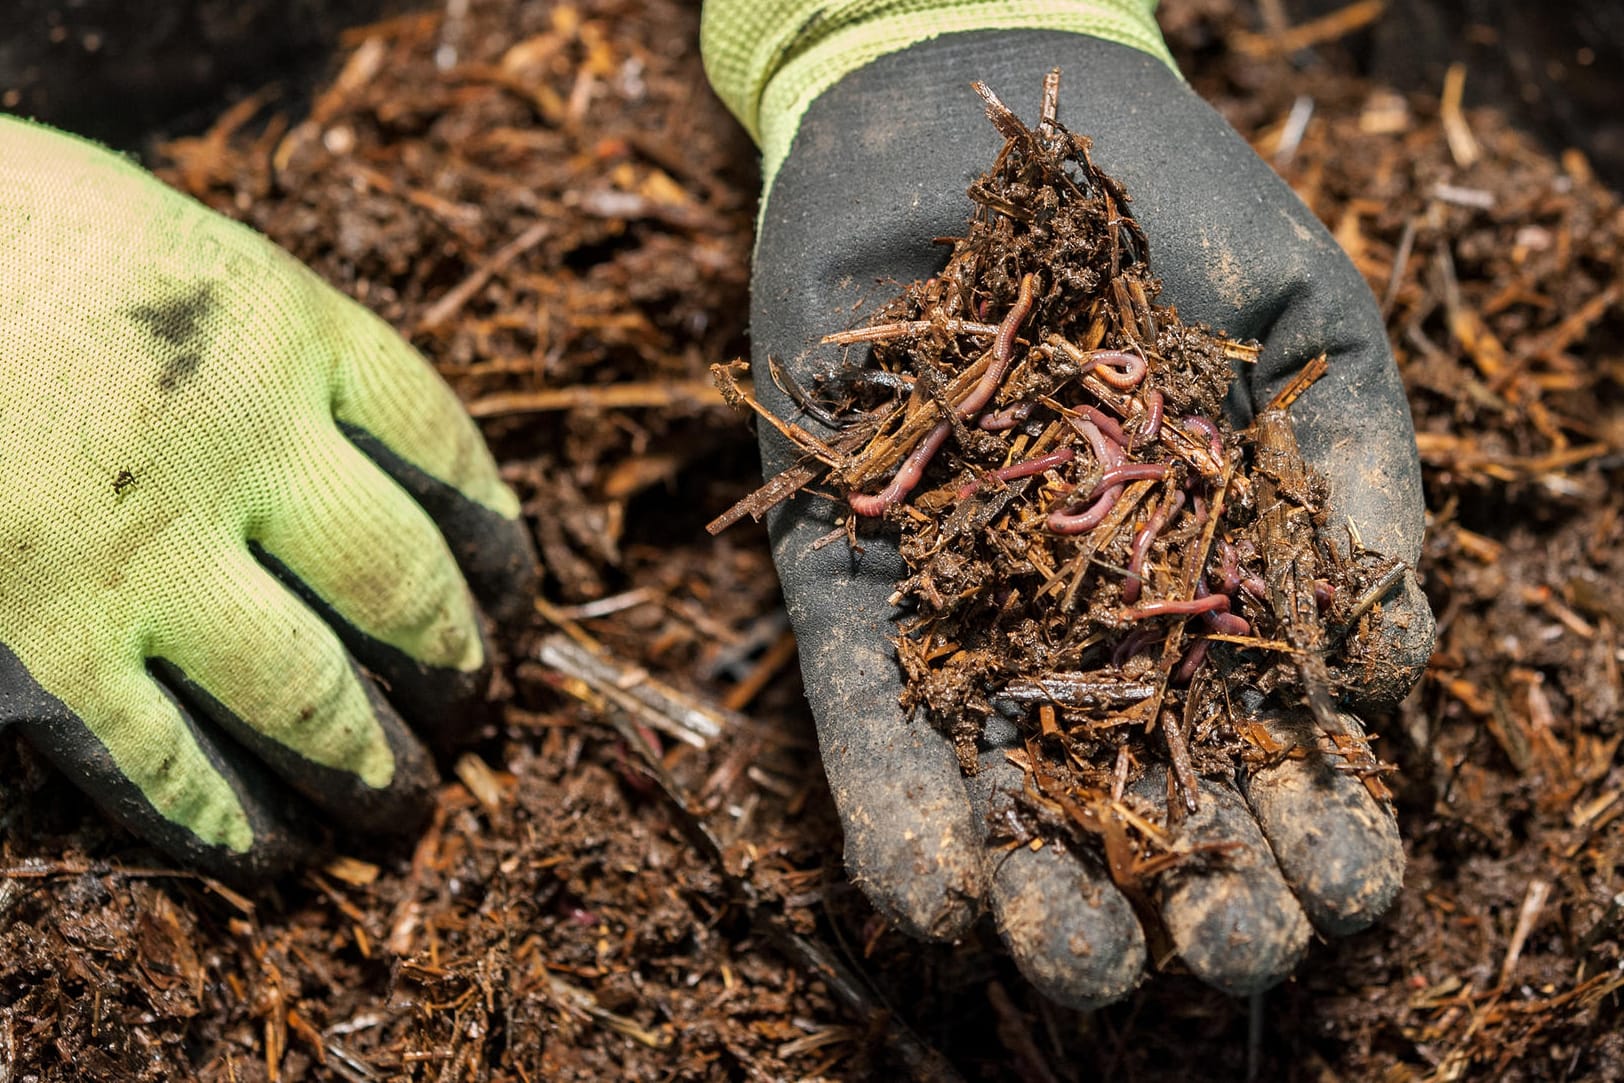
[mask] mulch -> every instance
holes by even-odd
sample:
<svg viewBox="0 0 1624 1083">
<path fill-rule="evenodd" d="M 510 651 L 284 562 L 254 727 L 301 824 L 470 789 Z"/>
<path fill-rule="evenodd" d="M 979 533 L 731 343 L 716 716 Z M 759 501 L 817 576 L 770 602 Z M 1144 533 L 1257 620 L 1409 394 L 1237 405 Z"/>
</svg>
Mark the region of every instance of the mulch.
<svg viewBox="0 0 1624 1083">
<path fill-rule="evenodd" d="M 1439 643 L 1424 681 L 1392 718 L 1371 720 L 1406 840 L 1407 883 L 1390 916 L 1365 935 L 1316 946 L 1294 980 L 1250 1003 L 1228 999 L 1179 974 L 1177 960 L 1126 1002 L 1084 1018 L 1051 1006 L 1027 990 L 984 926 L 957 948 L 922 946 L 887 928 L 849 883 L 763 532 L 742 526 L 713 541 L 703 526 L 758 486 L 753 438 L 708 381 L 709 365 L 749 354 L 744 332 L 756 181 L 750 145 L 703 83 L 694 7 L 671 0 L 474 1 L 353 30 L 338 45 L 333 80 L 302 115 L 284 115 L 272 89 L 229 109 L 207 134 L 168 147 L 164 178 L 267 234 L 397 326 L 433 360 L 480 420 L 529 515 L 549 574 L 532 625 L 505 643 L 495 722 L 450 757 L 431 827 L 403 851 L 342 838 L 342 857 L 248 896 L 173 868 L 102 819 L 26 746 L 0 741 L 0 1079 L 435 1080 L 981 1078 L 1523 1080 L 1619 1078 L 1624 772 L 1619 768 L 1624 438 L 1624 210 L 1576 152 L 1553 155 L 1490 109 L 1462 110 L 1456 77 L 1431 94 L 1403 95 L 1360 78 L 1342 42 L 1380 5 L 1356 4 L 1283 40 L 1239 0 L 1167 0 L 1160 16 L 1187 74 L 1328 224 L 1377 293 L 1418 422 L 1430 517 L 1421 576 L 1439 618 Z"/>
</svg>

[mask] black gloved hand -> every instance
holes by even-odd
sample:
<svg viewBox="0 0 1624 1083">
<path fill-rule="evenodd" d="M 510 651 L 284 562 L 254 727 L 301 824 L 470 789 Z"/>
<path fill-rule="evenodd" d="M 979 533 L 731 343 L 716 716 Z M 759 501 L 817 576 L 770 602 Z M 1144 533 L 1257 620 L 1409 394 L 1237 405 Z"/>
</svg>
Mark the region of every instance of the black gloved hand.
<svg viewBox="0 0 1624 1083">
<path fill-rule="evenodd" d="M 1262 360 L 1237 381 L 1228 406 L 1240 424 L 1310 358 L 1328 353 L 1330 372 L 1292 407 L 1303 454 L 1331 479 L 1331 541 L 1346 551 L 1350 521 L 1366 546 L 1415 564 L 1424 515 L 1412 423 L 1375 303 L 1365 283 L 1315 217 L 1230 128 L 1162 63 L 1137 50 L 1075 33 L 975 30 L 913 45 L 851 72 L 811 103 L 771 188 L 762 217 L 751 308 L 757 373 L 776 357 L 804 378 L 839 366 L 838 351 L 815 345 L 908 282 L 937 272 L 946 255 L 931 239 L 962 234 L 971 209 L 965 188 L 992 160 L 1001 142 L 968 84 L 981 79 L 1032 120 L 1045 71 L 1062 69 L 1060 122 L 1094 139 L 1094 161 L 1128 188 L 1168 302 L 1187 320 L 1265 343 Z M 846 510 L 806 495 L 779 509 L 769 524 L 830 782 L 845 827 L 847 867 L 881 911 L 913 935 L 943 940 L 960 936 L 987 901 L 1015 960 L 1050 997 L 1079 1007 L 1109 1002 L 1136 986 L 1146 963 L 1145 939 L 1134 911 L 1093 857 L 1050 844 L 1037 851 L 988 849 L 986 818 L 1001 791 L 1018 791 L 1022 777 L 1002 756 L 1014 730 L 988 728 L 978 775 L 964 779 L 949 742 L 924 719 L 903 716 L 890 595 L 904 568 L 892 544 L 874 540 L 855 556 L 843 545 L 809 548 Z M 1311 929 L 1338 936 L 1366 927 L 1387 908 L 1401 880 L 1403 855 L 1392 813 L 1324 758 L 1287 763 L 1243 778 L 1203 778 L 1201 812 L 1185 824 L 1185 841 L 1239 843 L 1224 860 L 1163 875 L 1151 898 L 1182 959 L 1198 977 L 1232 994 L 1259 990 L 1285 977 L 1306 949 Z M 1434 625 L 1423 595 L 1410 575 L 1384 615 L 1398 663 L 1367 677 L 1356 711 L 1391 705 L 1415 682 L 1430 650 Z M 1285 742 L 1314 746 L 1316 733 L 1305 715 L 1264 720 Z M 764 471 L 769 478 L 794 460 L 786 441 L 763 428 Z M 794 417 L 796 406 L 763 377 L 757 392 L 774 412 Z M 1134 789 L 1160 805 L 1166 781 L 1155 770 Z"/>
</svg>

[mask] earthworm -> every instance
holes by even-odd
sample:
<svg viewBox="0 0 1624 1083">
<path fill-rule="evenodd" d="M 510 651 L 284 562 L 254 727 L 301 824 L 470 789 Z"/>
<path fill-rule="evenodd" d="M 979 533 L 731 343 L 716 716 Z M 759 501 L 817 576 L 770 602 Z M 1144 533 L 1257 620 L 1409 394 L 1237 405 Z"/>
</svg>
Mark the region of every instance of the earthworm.
<svg viewBox="0 0 1624 1083">
<path fill-rule="evenodd" d="M 1035 275 L 1028 273 L 1023 276 L 1019 286 L 1017 299 L 1000 325 L 998 333 L 995 337 L 993 349 L 995 357 L 1006 363 L 1012 358 L 1015 338 L 1021 324 L 1030 312 L 1035 299 Z"/>
<path fill-rule="evenodd" d="M 1098 426 L 1090 420 L 1080 420 L 1068 417 L 1068 421 L 1076 431 L 1087 439 L 1094 454 L 1102 469 L 1108 469 L 1122 464 L 1126 457 L 1121 443 L 1112 439 Z"/>
<path fill-rule="evenodd" d="M 1239 554 L 1235 547 L 1224 539 L 1218 539 L 1217 543 L 1220 557 L 1219 572 L 1221 593 L 1232 596 L 1240 586 Z"/>
<path fill-rule="evenodd" d="M 1036 474 L 1070 461 L 1076 456 L 1073 447 L 1064 447 L 1049 453 L 996 469 L 991 473 L 1002 482 Z"/>
<path fill-rule="evenodd" d="M 975 415 L 992 399 L 1013 357 L 1015 338 L 1020 326 L 1032 309 L 1035 298 L 1035 276 L 1029 272 L 1022 278 L 1017 299 L 1000 325 L 994 340 L 991 362 L 970 394 L 957 408 L 960 417 L 967 419 Z"/>
<path fill-rule="evenodd" d="M 1225 612 L 1213 612 L 1203 614 L 1203 618 L 1214 633 L 1237 636 L 1247 636 L 1250 632 L 1250 625 L 1248 621 L 1236 614 Z"/>
<path fill-rule="evenodd" d="M 1147 371 L 1147 363 L 1143 357 L 1122 351 L 1108 350 L 1096 350 L 1089 355 L 1090 369 L 1096 373 L 1103 382 L 1116 389 L 1126 391 L 1136 388 L 1142 381 Z"/>
<path fill-rule="evenodd" d="M 1163 616 L 1193 616 L 1208 612 L 1228 610 L 1229 600 L 1224 594 L 1209 594 L 1204 597 L 1186 600 L 1167 600 L 1150 602 L 1122 609 L 1119 615 L 1124 621 L 1134 621 Z"/>
<path fill-rule="evenodd" d="M 1187 429 L 1196 429 L 1208 438 L 1210 450 L 1213 456 L 1221 465 L 1224 461 L 1224 448 L 1220 432 L 1216 424 L 1206 417 L 1199 415 L 1189 415 L 1182 419 L 1181 424 Z"/>
<path fill-rule="evenodd" d="M 1133 542 L 1128 567 L 1129 574 L 1122 583 L 1123 600 L 1131 605 L 1138 600 L 1142 586 L 1141 572 L 1151 546 L 1157 536 L 1171 517 L 1177 514 L 1185 499 L 1182 491 L 1175 490 L 1170 500 L 1164 501 L 1150 517 Z"/>
<path fill-rule="evenodd" d="M 1045 523 L 1050 532 L 1061 534 L 1078 534 L 1085 533 L 1100 525 L 1111 511 L 1122 492 L 1121 486 L 1106 491 L 1086 511 L 1076 514 L 1069 514 L 1060 505 L 1051 511 Z"/>
<path fill-rule="evenodd" d="M 1113 665 L 1121 669 L 1129 660 L 1156 640 L 1159 634 L 1155 629 L 1148 627 L 1139 627 L 1124 638 L 1113 651 L 1111 660 Z"/>
<path fill-rule="evenodd" d="M 1161 392 L 1153 389 L 1144 394 L 1144 401 L 1147 411 L 1147 416 L 1139 432 L 1140 438 L 1147 443 L 1156 440 L 1161 430 L 1164 412 L 1164 398 Z"/>
<path fill-rule="evenodd" d="M 1005 482 L 1037 474 L 1070 461 L 1076 456 L 1072 447 L 1063 447 L 1047 454 L 1004 466 L 989 472 L 989 477 Z M 978 478 L 964 484 L 957 492 L 957 498 L 962 500 L 979 490 L 983 484 L 982 479 Z"/>
<path fill-rule="evenodd" d="M 966 419 L 978 413 L 994 395 L 1012 358 L 1015 334 L 1033 306 L 1035 298 L 1035 276 L 1030 273 L 1023 276 L 1016 301 L 1000 326 L 994 341 L 992 361 L 970 394 L 957 408 L 958 416 Z M 892 481 L 878 494 L 851 494 L 847 501 L 859 516 L 874 517 L 882 515 L 887 507 L 906 497 L 919 482 L 928 463 L 952 431 L 952 423 L 944 420 L 906 457 Z"/>
<path fill-rule="evenodd" d="M 919 482 L 927 464 L 952 431 L 951 423 L 944 420 L 938 424 L 904 460 L 889 484 L 878 494 L 851 493 L 847 499 L 854 512 L 863 517 L 879 517 L 887 507 L 906 497 Z"/>
<path fill-rule="evenodd" d="M 1089 494 L 1090 498 L 1096 498 L 1108 488 L 1117 487 L 1128 481 L 1162 479 L 1168 471 L 1169 465 L 1165 463 L 1128 463 L 1111 467 L 1103 472 L 1099 481 Z M 1178 496 L 1181 502 L 1183 495 L 1181 491 Z"/>
<path fill-rule="evenodd" d="M 1324 579 L 1315 579 L 1313 586 L 1314 599 L 1321 614 L 1330 608 L 1335 598 L 1336 590 L 1334 584 Z"/>
<path fill-rule="evenodd" d="M 1018 402 L 1000 410 L 983 415 L 978 422 L 978 427 L 983 430 L 995 432 L 1008 430 L 1026 420 L 1031 414 L 1035 404 L 1029 402 Z"/>
<path fill-rule="evenodd" d="M 1196 595 L 1198 599 L 1209 597 L 1223 597 L 1226 603 L 1221 609 L 1200 614 L 1203 620 L 1215 633 L 1242 636 L 1249 634 L 1250 630 L 1249 622 L 1235 614 L 1229 612 L 1229 599 L 1226 595 L 1211 595 L 1204 576 L 1197 581 Z"/>
<path fill-rule="evenodd" d="M 1120 484 L 1104 491 L 1087 510 L 1076 514 L 1066 512 L 1064 499 L 1050 512 L 1046 524 L 1050 531 L 1061 534 L 1077 534 L 1084 533 L 1097 527 L 1111 511 L 1124 489 Z M 1087 439 L 1102 468 L 1107 470 L 1121 465 L 1126 456 L 1120 445 L 1108 437 L 1091 421 L 1067 417 L 1068 421 L 1076 431 Z"/>
<path fill-rule="evenodd" d="M 1191 644 L 1186 650 L 1170 678 L 1171 682 L 1176 685 L 1187 685 L 1204 662 L 1210 649 L 1210 640 L 1200 639 Z"/>
<path fill-rule="evenodd" d="M 1115 419 L 1092 406 L 1084 406 L 1078 411 L 1091 422 L 1105 435 L 1117 444 L 1126 446 L 1129 441 L 1124 431 Z"/>
<path fill-rule="evenodd" d="M 1241 589 L 1259 601 L 1266 601 L 1268 590 L 1267 586 L 1262 578 L 1254 575 L 1246 574 L 1241 577 L 1239 584 Z"/>
</svg>

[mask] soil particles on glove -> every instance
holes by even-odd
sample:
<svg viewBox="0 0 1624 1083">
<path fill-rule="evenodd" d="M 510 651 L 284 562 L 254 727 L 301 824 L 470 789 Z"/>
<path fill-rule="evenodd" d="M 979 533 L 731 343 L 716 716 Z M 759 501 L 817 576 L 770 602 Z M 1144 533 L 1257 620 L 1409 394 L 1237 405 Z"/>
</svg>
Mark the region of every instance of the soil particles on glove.
<svg viewBox="0 0 1624 1083">
<path fill-rule="evenodd" d="M 101 820 L 72 788 L 9 737 L 0 742 L 0 1078 L 80 1081 L 415 1081 L 901 1079 L 1074 1081 L 1265 1080 L 1606 1080 L 1623 1078 L 1624 783 L 1619 583 L 1624 583 L 1624 211 L 1579 155 L 1554 153 L 1471 100 L 1473 70 L 1405 95 L 1359 75 L 1370 20 L 1402 18 L 1404 5 L 1352 4 L 1316 21 L 1295 1 L 1163 0 L 1157 11 L 1182 70 L 1332 230 L 1379 298 L 1419 430 L 1430 523 L 1419 575 L 1439 619 L 1439 645 L 1420 687 L 1390 718 L 1371 720 L 1406 844 L 1406 883 L 1389 916 L 1366 933 L 1315 947 L 1295 978 L 1248 1004 L 1164 971 L 1122 1003 L 1084 1017 L 1047 1004 L 1022 982 L 985 926 L 952 949 L 922 945 L 887 928 L 848 880 L 763 531 L 705 537 L 704 524 L 758 487 L 755 444 L 709 382 L 709 362 L 742 354 L 756 177 L 750 145 L 706 88 L 697 53 L 697 8 L 672 0 L 472 0 L 354 30 L 336 45 L 332 80 L 305 112 L 270 88 L 225 112 L 208 134 L 169 147 L 165 178 L 272 237 L 412 337 L 479 416 L 528 512 L 550 576 L 533 627 L 507 641 L 494 722 L 448 762 L 432 822 L 409 854 L 374 850 L 343 836 L 326 866 L 245 896 L 175 870 Z M 991 301 L 985 322 L 1001 323 L 1018 294 L 1018 275 Z M 1461 36 L 1490 41 L 1496 28 L 1461 24 Z"/>
<path fill-rule="evenodd" d="M 776 363 L 771 375 L 807 413 L 837 428 L 843 455 L 791 419 L 768 419 L 807 454 L 828 463 L 827 478 L 853 511 L 844 530 L 855 548 L 874 522 L 895 536 L 909 573 L 893 596 L 904 608 L 896 643 L 907 710 L 922 710 L 953 738 L 965 772 L 976 772 L 983 726 L 994 713 L 1019 720 L 1029 739 L 1008 756 L 1027 772 L 1028 840 L 1059 824 L 1076 841 L 1090 840 L 1130 898 L 1144 891 L 1134 869 L 1164 869 L 1200 853 L 1181 846 L 1158 809 L 1127 809 L 1125 788 L 1162 761 L 1185 812 L 1198 811 L 1197 776 L 1293 755 L 1251 721 L 1261 709 L 1310 705 L 1334 755 L 1382 798 L 1389 796 L 1366 744 L 1347 730 L 1334 706 L 1339 680 L 1358 681 L 1361 656 L 1380 652 L 1381 598 L 1398 586 L 1404 565 L 1353 544 L 1346 556 L 1325 541 L 1324 479 L 1301 460 L 1289 415 L 1290 403 L 1325 371 L 1324 357 L 1315 359 L 1241 432 L 1222 413 L 1235 365 L 1255 364 L 1259 348 L 1186 323 L 1157 300 L 1151 252 L 1131 213 L 1129 193 L 1091 162 L 1089 140 L 1057 122 L 1061 72 L 1045 77 L 1039 126 L 1029 129 L 986 85 L 975 85 L 1005 143 L 990 170 L 968 186 L 976 212 L 939 273 L 881 306 L 863 328 L 828 335 L 823 342 L 869 348 L 869 365 L 841 370 L 810 390 Z M 791 493 L 808 474 L 796 465 L 743 503 L 752 514 Z"/>
</svg>

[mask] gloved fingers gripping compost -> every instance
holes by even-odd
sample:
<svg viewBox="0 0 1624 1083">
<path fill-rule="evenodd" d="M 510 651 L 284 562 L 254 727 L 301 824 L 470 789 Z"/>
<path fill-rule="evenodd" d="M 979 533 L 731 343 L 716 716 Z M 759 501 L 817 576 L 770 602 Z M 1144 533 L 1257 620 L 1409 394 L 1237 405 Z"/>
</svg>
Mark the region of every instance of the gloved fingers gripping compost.
<svg viewBox="0 0 1624 1083">
<path fill-rule="evenodd" d="M 1203 851 L 1158 877 L 1151 893 L 1180 958 L 1198 978 L 1224 992 L 1239 996 L 1267 989 L 1287 976 L 1306 952 L 1312 929 L 1246 804 L 1229 784 L 1199 779 L 1199 811 L 1188 815 L 1175 830 L 1180 848 Z M 1129 788 L 1133 793 L 1162 809 L 1169 801 L 1167 771 L 1158 764 Z"/>
<path fill-rule="evenodd" d="M 342 353 L 334 378 L 332 411 L 344 432 L 420 504 L 439 527 L 485 611 L 504 625 L 530 612 L 537 573 L 537 558 L 515 496 L 504 483 L 476 426 L 451 391 L 416 350 L 384 322 L 346 298 L 333 294 L 327 300 L 340 314 L 334 321 Z"/>
<path fill-rule="evenodd" d="M 371 681 L 361 674 L 333 629 L 248 554 L 240 550 L 220 560 L 216 574 L 194 587 L 208 599 L 208 628 L 194 627 L 183 620 L 169 627 L 149 645 L 167 682 L 239 743 L 327 812 L 342 812 L 357 827 L 377 831 L 409 830 L 422 819 L 437 774 L 426 752 Z"/>
<path fill-rule="evenodd" d="M 1143 931 L 1132 907 L 1093 857 L 1071 853 L 1053 841 L 1036 850 L 996 829 L 998 821 L 1022 788 L 1024 773 L 1002 755 L 1017 738 L 1011 723 L 997 718 L 988 724 L 978 773 L 968 781 L 974 807 L 988 830 L 989 901 L 1002 939 L 1025 977 L 1048 998 L 1081 1010 L 1097 1008 L 1126 996 L 1143 978 L 1147 953 Z"/>
<path fill-rule="evenodd" d="M 1241 788 L 1280 867 L 1315 927 L 1328 936 L 1347 935 L 1367 927 L 1386 911 L 1402 884 L 1404 861 L 1402 842 L 1392 807 L 1374 797 L 1359 775 L 1336 768 L 1346 760 L 1331 750 L 1307 710 L 1286 713 L 1274 712 L 1257 719 L 1278 744 L 1305 750 L 1306 754 L 1246 773 Z M 1361 740 L 1364 731 L 1355 717 L 1343 714 L 1343 724 L 1352 740 Z"/>
<path fill-rule="evenodd" d="M 1122 46 L 1072 33 L 990 31 L 947 34 L 880 58 L 846 76 L 811 103 L 766 199 L 751 290 L 758 394 L 777 415 L 796 419 L 798 411 L 763 377 L 769 356 L 794 365 L 801 376 L 837 367 L 815 347 L 820 336 L 861 322 L 862 304 L 890 296 L 886 284 L 928 277 L 940 268 L 946 251 L 929 247 L 930 237 L 960 235 L 971 206 L 965 187 L 1000 143 L 973 94 L 950 92 L 977 79 L 1010 94 L 1053 66 L 1063 70 L 1062 123 L 1094 138 L 1094 161 L 1135 195 L 1129 209 L 1142 226 L 1168 302 L 1187 319 L 1267 343 L 1263 359 L 1241 382 L 1231 401 L 1240 420 L 1321 350 L 1330 355 L 1331 370 L 1308 395 L 1326 400 L 1323 453 L 1314 417 L 1303 450 L 1323 466 L 1329 453 L 1364 466 L 1332 485 L 1375 488 L 1365 504 L 1332 503 L 1355 517 L 1368 545 L 1410 560 L 1419 537 L 1421 503 L 1412 427 L 1367 291 L 1324 229 L 1232 130 L 1159 61 Z M 1239 994 L 1283 978 L 1306 947 L 1311 928 L 1244 803 L 1231 787 L 1202 782 L 1202 812 L 1183 829 L 1186 841 L 1223 844 L 1164 876 L 1157 897 L 1185 962 L 1212 984 Z M 848 609 L 845 584 L 806 559 L 809 543 L 834 527 L 826 502 L 804 496 L 772 518 L 778 564 L 791 605 L 830 776 L 852 839 L 855 803 L 841 783 L 843 736 L 879 709 L 819 687 L 844 676 L 838 664 L 814 664 L 826 636 L 834 656 L 862 657 L 845 645 L 895 634 L 888 620 L 866 617 L 840 637 L 830 635 L 847 613 L 880 613 L 879 602 Z M 894 773 L 905 770 L 936 794 L 949 767 L 944 746 L 925 758 L 892 757 L 875 769 L 882 785 L 901 786 Z M 871 597 L 891 591 L 878 555 L 895 553 L 887 542 L 862 533 Z M 794 460 L 785 443 L 768 431 L 763 438 L 764 471 L 769 478 Z M 1156 769 L 1142 784 L 1164 806 L 1166 773 Z M 1427 641 L 1430 624 L 1419 611 L 1407 622 L 1416 642 Z"/>
<path fill-rule="evenodd" d="M 788 608 L 796 632 L 805 684 L 816 722 L 821 756 L 844 831 L 846 865 L 851 876 L 882 914 L 911 936 L 947 941 L 962 935 L 978 915 L 985 887 L 980 840 L 953 748 L 923 715 L 909 719 L 900 705 L 901 680 L 890 638 L 895 634 L 894 609 L 886 600 L 895 580 L 894 558 L 871 549 L 858 556 L 839 544 L 812 551 L 808 546 L 822 531 L 815 515 L 781 525 L 773 541 Z"/>
<path fill-rule="evenodd" d="M 230 760 L 183 706 L 138 665 L 107 670 L 85 700 L 70 706 L 38 685 L 14 653 L 0 644 L 0 722 L 16 724 L 28 741 L 96 802 L 111 819 L 179 859 L 235 881 L 247 882 L 275 875 L 308 856 L 308 842 L 291 831 L 276 810 L 285 795 L 265 772 Z"/>
</svg>

